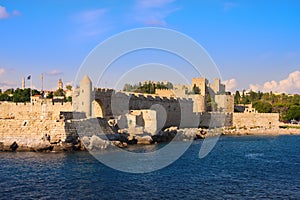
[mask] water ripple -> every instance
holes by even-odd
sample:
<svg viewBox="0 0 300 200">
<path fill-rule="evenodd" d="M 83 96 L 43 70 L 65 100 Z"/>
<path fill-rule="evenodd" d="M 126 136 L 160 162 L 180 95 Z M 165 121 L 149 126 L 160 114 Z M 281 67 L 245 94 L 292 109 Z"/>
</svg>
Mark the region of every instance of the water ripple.
<svg viewBox="0 0 300 200">
<path fill-rule="evenodd" d="M 202 159 L 197 158 L 201 143 L 197 140 L 181 158 L 169 166 L 161 170 L 145 174 L 129 174 L 113 170 L 100 163 L 86 152 L 70 153 L 0 153 L 0 189 L 1 199 L 258 199 L 264 198 L 269 199 L 300 199 L 300 171 L 299 165 L 300 161 L 299 136 L 286 136 L 274 138 L 249 136 L 250 137 L 221 137 L 214 150 L 206 157 Z"/>
</svg>

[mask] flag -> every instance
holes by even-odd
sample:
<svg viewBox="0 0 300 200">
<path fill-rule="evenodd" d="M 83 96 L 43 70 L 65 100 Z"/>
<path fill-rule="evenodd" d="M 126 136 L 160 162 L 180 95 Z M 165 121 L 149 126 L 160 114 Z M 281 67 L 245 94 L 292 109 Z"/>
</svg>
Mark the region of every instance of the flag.
<svg viewBox="0 0 300 200">
<path fill-rule="evenodd" d="M 43 78 L 43 74 L 41 74 L 40 79 L 43 80 L 44 76 Z"/>
<path fill-rule="evenodd" d="M 27 78 L 27 80 L 30 80 L 31 79 L 31 75 L 30 74 Z"/>
</svg>

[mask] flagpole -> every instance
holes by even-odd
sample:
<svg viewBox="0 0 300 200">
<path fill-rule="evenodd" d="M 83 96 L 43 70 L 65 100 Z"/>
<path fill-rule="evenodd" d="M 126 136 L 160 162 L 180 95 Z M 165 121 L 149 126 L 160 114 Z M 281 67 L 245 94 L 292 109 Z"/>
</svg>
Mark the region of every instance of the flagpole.
<svg viewBox="0 0 300 200">
<path fill-rule="evenodd" d="M 32 77 L 30 76 L 31 85 L 30 90 L 30 103 L 31 105 L 30 110 L 32 113 Z"/>
<path fill-rule="evenodd" d="M 43 72 L 41 75 L 42 87 L 41 89 L 42 91 L 41 91 L 43 95 L 43 80 L 45 78 L 43 76 Z"/>
</svg>

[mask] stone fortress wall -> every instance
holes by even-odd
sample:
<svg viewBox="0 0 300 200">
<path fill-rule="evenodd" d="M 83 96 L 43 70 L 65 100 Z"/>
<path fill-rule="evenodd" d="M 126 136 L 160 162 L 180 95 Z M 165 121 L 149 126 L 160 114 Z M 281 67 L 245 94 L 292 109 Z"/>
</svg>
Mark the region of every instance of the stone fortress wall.
<svg viewBox="0 0 300 200">
<path fill-rule="evenodd" d="M 169 97 L 153 95 L 133 93 L 117 92 L 111 89 L 92 88 L 92 84 L 87 76 L 82 81 L 79 88 L 75 89 L 73 95 L 73 103 L 54 103 L 48 101 L 45 103 L 37 102 L 32 105 L 24 103 L 0 102 L 0 146 L 3 141 L 10 143 L 17 141 L 21 141 L 17 144 L 25 144 L 30 146 L 34 141 L 37 143 L 46 138 L 51 143 L 68 142 L 75 141 L 78 136 L 72 122 L 65 118 L 73 118 L 67 116 L 72 114 L 72 110 L 83 113 L 79 118 L 99 117 L 108 119 L 115 118 L 118 122 L 119 128 L 134 128 L 143 126 L 145 131 L 154 134 L 160 129 L 164 127 L 177 126 L 181 128 L 202 127 L 218 127 L 222 126 L 231 127 L 264 127 L 269 128 L 278 127 L 279 123 L 279 113 L 273 113 L 269 114 L 261 113 L 238 113 L 228 112 L 233 109 L 233 102 L 231 98 L 226 105 L 218 104 L 222 106 L 232 107 L 227 110 L 225 109 L 221 112 L 198 112 L 205 110 L 205 104 L 200 103 L 205 101 L 205 96 L 199 95 L 189 95 L 182 98 Z M 217 101 L 222 102 L 218 98 L 223 96 L 222 101 L 232 97 L 231 95 L 219 94 L 214 97 Z M 205 78 L 200 80 L 206 82 Z"/>
<path fill-rule="evenodd" d="M 277 113 L 233 113 L 233 117 L 232 126 L 238 128 L 278 128 L 279 126 L 279 114 Z"/>
<path fill-rule="evenodd" d="M 32 115 L 35 115 L 40 117 L 41 118 L 47 118 L 48 120 L 57 119 L 59 118 L 59 115 L 60 111 L 72 111 L 72 105 L 70 102 L 60 103 L 56 103 L 54 104 L 49 100 L 48 99 L 46 103 L 42 103 L 42 101 L 35 103 L 31 106 L 29 102 L 25 103 L 2 102 L 0 102 L 1 111 L 0 114 L 0 119 L 10 118 L 19 119 L 26 119 Z"/>
<path fill-rule="evenodd" d="M 248 126 L 245 120 L 238 120 L 243 118 L 250 120 L 249 126 L 269 127 L 270 123 L 275 126 L 278 124 L 279 114 L 261 114 L 257 116 L 245 114 L 237 114 L 233 113 L 234 107 L 234 97 L 225 93 L 225 86 L 221 84 L 219 79 L 215 79 L 211 87 L 208 87 L 208 81 L 204 78 L 199 78 L 193 79 L 193 84 L 200 88 L 200 94 L 188 95 L 186 94 L 176 99 L 176 90 L 158 90 L 158 94 L 153 95 L 125 92 L 117 92 L 111 89 L 93 89 L 91 81 L 86 75 L 81 82 L 80 87 L 75 90 L 73 98 L 73 105 L 75 111 L 88 113 L 88 117 L 118 118 L 127 115 L 127 120 L 118 120 L 121 128 L 129 126 L 128 119 L 129 117 L 131 122 L 133 118 L 137 119 L 137 116 L 133 117 L 128 116 L 136 110 L 141 110 L 140 115 L 143 115 L 144 119 L 142 124 L 146 125 L 151 123 L 154 126 L 150 119 L 156 122 L 155 127 L 158 129 L 163 127 L 176 126 L 183 128 L 190 127 L 196 127 L 200 126 L 205 127 L 235 126 L 239 127 Z M 219 106 L 217 112 L 206 112 L 205 97 L 209 93 L 214 97 L 215 101 Z M 153 116 L 153 112 L 148 112 L 152 114 L 147 114 L 146 110 L 151 110 L 156 112 L 156 117 Z M 139 124 L 135 122 L 132 124 Z"/>
<path fill-rule="evenodd" d="M 74 135 L 70 135 L 71 131 L 67 132 L 66 124 L 60 113 L 64 111 L 67 112 L 72 112 L 72 105 L 68 102 L 63 104 L 59 103 L 53 104 L 48 101 L 47 104 L 36 103 L 31 106 L 30 103 L 22 103 L 4 102 L 0 102 L 0 142 L 3 141 L 10 142 L 19 141 L 19 145 L 20 144 L 28 145 L 41 142 L 42 138 L 48 137 L 50 143 L 63 142 L 74 139 L 70 137 L 77 137 Z"/>
</svg>

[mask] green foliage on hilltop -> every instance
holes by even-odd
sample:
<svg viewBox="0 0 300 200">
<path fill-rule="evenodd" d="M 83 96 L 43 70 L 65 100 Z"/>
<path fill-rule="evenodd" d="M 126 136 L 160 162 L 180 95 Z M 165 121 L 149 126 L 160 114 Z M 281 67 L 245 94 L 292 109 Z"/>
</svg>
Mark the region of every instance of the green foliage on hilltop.
<svg viewBox="0 0 300 200">
<path fill-rule="evenodd" d="M 53 94 L 53 96 L 65 96 L 64 93 L 63 89 L 59 88 L 61 89 L 57 89 Z"/>
<path fill-rule="evenodd" d="M 72 90 L 72 86 L 70 85 L 66 85 L 66 89 L 68 90 Z"/>
<path fill-rule="evenodd" d="M 138 84 L 130 85 L 132 84 L 125 84 L 123 88 L 123 91 L 130 92 L 144 93 L 151 94 L 155 94 L 156 89 L 172 89 L 173 87 L 172 83 L 168 82 L 166 84 L 162 82 L 152 82 L 150 81 L 142 84 L 140 81 Z"/>
<path fill-rule="evenodd" d="M 52 99 L 53 97 L 53 92 L 52 91 L 48 93 L 46 97 L 48 99 Z"/>
<path fill-rule="evenodd" d="M 265 93 L 261 92 L 257 92 L 251 91 L 250 92 L 246 94 L 246 92 L 244 89 L 241 95 L 238 90 L 237 92 L 236 92 L 234 100 L 235 100 L 235 104 L 244 104 L 253 103 L 257 101 L 261 101 L 268 102 L 273 106 L 280 105 L 299 105 L 300 103 L 300 95 L 298 94 L 292 95 L 288 95 L 284 93 L 277 95 L 271 92 Z"/>
<path fill-rule="evenodd" d="M 286 121 L 288 121 L 294 119 L 299 120 L 300 110 L 299 111 L 300 103 L 300 95 L 298 94 L 292 95 L 288 95 L 284 93 L 280 94 L 275 94 L 271 92 L 266 92 L 268 93 L 250 91 L 247 95 L 245 89 L 241 94 L 237 91 L 235 94 L 234 100 L 235 104 L 248 104 L 252 103 L 254 108 L 259 112 L 262 113 L 269 113 L 271 112 L 280 114 L 280 119 Z"/>
<path fill-rule="evenodd" d="M 269 102 L 261 101 L 257 101 L 253 103 L 253 107 L 260 113 L 271 113 L 272 111 L 272 106 Z"/>
<path fill-rule="evenodd" d="M 20 89 L 18 88 L 14 90 L 13 88 L 9 88 L 11 89 L 7 89 L 5 92 L 1 93 L 0 94 L 0 101 L 4 101 L 21 102 L 30 102 L 31 89 L 30 88 Z M 33 91 L 32 89 L 32 94 L 33 96 L 41 93 L 39 91 L 34 89 Z"/>
<path fill-rule="evenodd" d="M 288 120 L 286 121 L 294 119 L 298 121 L 300 120 L 300 106 L 298 105 L 292 105 L 286 112 L 284 116 L 283 115 L 283 120 Z"/>
</svg>

